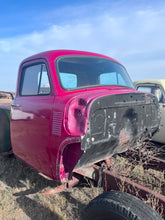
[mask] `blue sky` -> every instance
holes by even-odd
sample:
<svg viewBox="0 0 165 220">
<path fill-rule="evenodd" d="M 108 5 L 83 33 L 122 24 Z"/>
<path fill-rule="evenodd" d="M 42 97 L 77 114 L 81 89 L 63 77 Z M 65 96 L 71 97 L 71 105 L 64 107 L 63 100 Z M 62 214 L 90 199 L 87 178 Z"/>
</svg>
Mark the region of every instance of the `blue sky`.
<svg viewBox="0 0 165 220">
<path fill-rule="evenodd" d="M 96 52 L 110 56 L 120 61 L 127 69 L 133 81 L 146 78 L 164 78 L 165 72 L 165 1 L 161 0 L 97 0 L 93 1 L 87 0 L 50 0 L 46 1 L 30 0 L 27 1 L 19 0 L 14 1 L 10 0 L 0 1 L 0 62 L 1 66 L 0 81 L 0 90 L 15 91 L 16 85 L 18 67 L 22 59 L 39 52 L 47 50 L 58 49 L 72 49 Z"/>
</svg>

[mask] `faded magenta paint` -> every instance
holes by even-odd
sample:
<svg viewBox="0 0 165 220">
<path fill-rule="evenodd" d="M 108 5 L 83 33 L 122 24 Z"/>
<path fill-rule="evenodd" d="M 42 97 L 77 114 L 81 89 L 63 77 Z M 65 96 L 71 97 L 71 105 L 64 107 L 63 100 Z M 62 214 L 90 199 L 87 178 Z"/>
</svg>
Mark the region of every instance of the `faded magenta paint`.
<svg viewBox="0 0 165 220">
<path fill-rule="evenodd" d="M 94 53 L 80 51 L 66 50 L 58 50 L 45 52 L 32 56 L 24 60 L 21 64 L 19 70 L 16 95 L 14 101 L 14 105 L 11 110 L 11 138 L 13 151 L 16 156 L 40 172 L 41 172 L 53 179 L 64 182 L 71 178 L 72 173 L 74 170 L 82 155 L 86 153 L 86 150 L 82 149 L 81 143 L 83 135 L 86 135 L 88 128 L 88 123 L 90 112 L 90 107 L 94 100 L 97 100 L 107 96 L 107 97 L 116 95 L 137 93 L 139 93 L 132 88 L 117 86 L 107 86 L 107 85 L 99 87 L 80 88 L 76 90 L 64 90 L 61 86 L 58 78 L 57 69 L 55 62 L 59 57 L 68 56 L 75 56 L 104 58 L 120 64 L 115 60 L 106 56 Z M 24 68 L 39 63 L 43 63 L 46 65 L 50 82 L 51 90 L 50 94 L 39 96 L 22 96 L 20 93 L 23 80 L 21 74 L 23 74 Z M 106 159 L 107 155 L 105 151 L 102 159 Z"/>
</svg>

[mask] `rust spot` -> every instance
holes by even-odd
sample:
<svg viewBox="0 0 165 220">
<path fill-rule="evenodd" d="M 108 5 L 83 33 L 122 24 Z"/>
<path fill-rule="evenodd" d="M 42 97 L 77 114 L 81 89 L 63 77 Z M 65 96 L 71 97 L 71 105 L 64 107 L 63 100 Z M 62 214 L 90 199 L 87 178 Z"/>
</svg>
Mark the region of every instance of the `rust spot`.
<svg viewBox="0 0 165 220">
<path fill-rule="evenodd" d="M 111 158 L 109 158 L 105 160 L 106 164 L 108 168 L 112 166 L 111 165 L 112 163 Z"/>
<path fill-rule="evenodd" d="M 151 102 L 151 98 L 152 97 L 148 96 L 149 95 L 145 93 L 145 99 L 147 104 L 150 104 Z"/>
<path fill-rule="evenodd" d="M 129 141 L 131 137 L 131 132 L 129 131 L 125 128 L 121 130 L 119 136 L 119 145 L 121 146 L 126 144 L 130 142 Z"/>
</svg>

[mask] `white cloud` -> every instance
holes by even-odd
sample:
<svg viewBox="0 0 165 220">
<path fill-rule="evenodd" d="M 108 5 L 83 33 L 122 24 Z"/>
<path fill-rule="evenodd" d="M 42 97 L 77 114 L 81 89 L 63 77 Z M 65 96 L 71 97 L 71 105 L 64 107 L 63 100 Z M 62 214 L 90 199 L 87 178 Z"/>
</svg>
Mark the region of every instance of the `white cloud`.
<svg viewBox="0 0 165 220">
<path fill-rule="evenodd" d="M 165 54 L 164 56 L 165 46 L 164 42 L 165 36 L 165 22 L 164 24 L 165 16 L 165 8 L 155 9 L 154 8 L 132 11 L 129 8 L 125 11 L 121 9 L 121 13 L 114 14 L 112 8 L 104 13 L 100 13 L 89 19 L 89 6 L 88 8 L 88 19 L 79 18 L 78 20 L 59 25 L 53 25 L 41 32 L 36 31 L 27 35 L 18 37 L 0 40 L 0 51 L 1 69 L 2 75 L 0 83 L 0 90 L 14 90 L 17 76 L 18 66 L 21 60 L 35 53 L 47 50 L 58 49 L 69 49 L 84 50 L 102 53 L 113 57 L 122 62 L 130 72 L 132 78 L 136 80 L 144 77 L 145 76 L 149 76 L 149 78 L 153 78 L 153 74 L 157 71 L 157 77 L 162 74 L 163 69 L 165 69 Z"/>
</svg>

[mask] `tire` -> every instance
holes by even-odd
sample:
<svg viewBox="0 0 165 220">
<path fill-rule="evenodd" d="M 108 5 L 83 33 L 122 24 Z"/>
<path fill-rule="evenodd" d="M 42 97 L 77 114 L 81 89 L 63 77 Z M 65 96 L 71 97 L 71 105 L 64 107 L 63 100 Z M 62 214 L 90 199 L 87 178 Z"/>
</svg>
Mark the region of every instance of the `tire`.
<svg viewBox="0 0 165 220">
<path fill-rule="evenodd" d="M 131 195 L 124 192 L 116 191 L 110 191 L 100 195 L 91 201 L 86 207 L 81 217 L 79 218 L 82 220 L 163 220 L 161 216 L 154 210 L 152 208 L 136 197 Z"/>
</svg>

